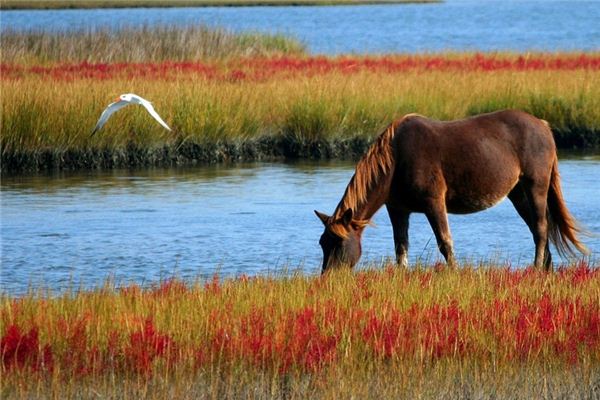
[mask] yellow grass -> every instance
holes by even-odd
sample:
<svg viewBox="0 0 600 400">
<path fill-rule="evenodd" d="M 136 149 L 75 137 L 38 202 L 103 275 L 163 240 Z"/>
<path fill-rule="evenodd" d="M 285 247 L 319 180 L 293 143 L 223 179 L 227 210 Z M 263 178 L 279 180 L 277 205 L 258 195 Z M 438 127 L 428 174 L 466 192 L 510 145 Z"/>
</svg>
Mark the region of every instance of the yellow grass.
<svg viewBox="0 0 600 400">
<path fill-rule="evenodd" d="M 35 326 L 39 331 L 39 348 L 48 345 L 54 354 L 52 370 L 41 365 L 37 372 L 27 367 L 18 368 L 4 360 L 1 398 L 253 398 L 448 398 L 593 398 L 600 378 L 600 326 L 595 315 L 600 309 L 600 282 L 597 265 L 580 264 L 554 273 L 512 270 L 499 266 L 463 266 L 456 271 L 419 266 L 410 271 L 389 266 L 360 272 L 339 271 L 323 278 L 300 275 L 199 282 L 185 285 L 175 280 L 143 289 L 131 284 L 121 289 L 112 282 L 94 290 L 52 294 L 39 290 L 17 299 L 4 294 L 0 299 L 0 335 L 6 336 L 9 326 L 16 325 L 24 332 Z M 301 357 L 290 369 L 281 370 L 286 351 L 275 352 L 273 358 L 254 359 L 244 351 L 251 351 L 251 338 L 266 333 L 259 345 L 267 351 L 268 342 L 285 344 L 287 351 L 311 351 L 311 341 L 319 342 L 320 335 L 336 336 L 335 351 L 321 363 L 306 367 Z M 158 333 L 169 337 L 177 355 L 172 364 L 163 355 L 150 360 L 149 368 L 140 370 L 129 361 L 128 348 L 137 332 L 142 332 L 149 319 Z M 392 321 L 396 312 L 409 322 L 396 329 L 410 329 L 400 340 L 414 338 L 419 342 L 410 351 L 397 341 L 389 342 L 399 351 L 390 355 L 379 353 L 368 335 L 372 328 L 377 342 L 390 333 L 372 321 Z M 432 327 L 440 331 L 431 339 L 446 341 L 454 320 L 436 310 L 448 308 L 459 317 L 458 337 L 449 341 L 440 356 L 423 340 Z M 73 363 L 90 358 L 94 347 L 101 354 L 115 354 L 106 360 L 110 368 L 77 373 Z M 579 344 L 575 353 L 555 347 L 571 340 Z M 316 324 L 308 342 L 302 341 L 303 329 L 311 330 L 312 315 Z M 423 317 L 410 318 L 411 309 Z M 521 344 L 519 337 L 523 332 L 527 335 Z M 468 351 L 459 351 L 461 342 Z M 301 325 L 288 325 L 289 319 Z"/>
<path fill-rule="evenodd" d="M 183 75 L 173 80 L 128 79 L 56 81 L 34 77 L 2 81 L 2 153 L 53 149 L 57 151 L 92 148 L 118 148 L 130 143 L 145 147 L 159 146 L 182 141 L 204 142 L 241 141 L 266 135 L 294 137 L 303 140 L 346 138 L 356 136 L 372 137 L 394 118 L 413 112 L 444 120 L 461 118 L 472 114 L 506 108 L 522 109 L 549 121 L 555 131 L 581 128 L 590 132 L 600 131 L 600 74 L 594 71 L 579 71 L 477 72 L 428 72 L 418 71 L 388 74 L 361 72 L 350 77 L 339 73 L 310 77 L 279 78 L 266 81 L 242 81 L 230 82 Z M 118 95 L 132 91 L 152 101 L 157 111 L 173 129 L 173 133 L 166 132 L 140 108 L 129 107 L 114 115 L 97 135 L 90 137 L 90 133 L 104 107 Z"/>
</svg>

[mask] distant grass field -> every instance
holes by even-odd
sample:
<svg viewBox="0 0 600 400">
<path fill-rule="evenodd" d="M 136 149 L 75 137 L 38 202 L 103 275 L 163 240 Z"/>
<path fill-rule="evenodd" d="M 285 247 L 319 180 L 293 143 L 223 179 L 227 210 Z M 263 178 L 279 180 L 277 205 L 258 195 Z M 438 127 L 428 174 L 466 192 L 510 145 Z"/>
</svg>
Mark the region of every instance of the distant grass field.
<svg viewBox="0 0 600 400">
<path fill-rule="evenodd" d="M 0 148 L 3 172 L 60 168 L 103 168 L 282 158 L 353 158 L 359 156 L 382 129 L 393 120 L 413 111 L 443 121 L 506 108 L 521 109 L 550 122 L 559 148 L 600 148 L 600 55 L 596 53 L 488 53 L 446 53 L 421 55 L 344 56 L 328 57 L 307 55 L 301 42 L 280 35 L 242 34 L 204 27 L 146 27 L 133 29 L 39 33 L 3 32 L 0 77 L 2 89 Z M 166 132 L 139 107 L 129 107 L 115 114 L 95 137 L 89 135 L 103 109 L 117 96 L 130 91 L 150 100 L 174 132 Z"/>
<path fill-rule="evenodd" d="M 2 62 L 11 64 L 40 65 L 51 63 L 77 63 L 81 62 L 100 63 L 115 63 L 208 60 L 236 57 L 298 55 L 305 53 L 305 46 L 297 40 L 281 34 L 249 33 L 235 33 L 228 30 L 200 25 L 183 27 L 169 26 L 145 26 L 136 28 L 72 30 L 55 32 L 35 31 L 2 31 Z"/>
<path fill-rule="evenodd" d="M 390 58 L 354 57 L 339 59 L 314 58 L 238 59 L 202 63 L 76 64 L 39 67 L 2 64 L 2 162 L 4 170 L 59 168 L 86 168 L 260 159 L 273 157 L 304 158 L 355 157 L 363 152 L 374 137 L 393 119 L 412 111 L 445 121 L 509 107 L 524 110 L 550 122 L 559 146 L 564 148 L 600 146 L 600 74 L 594 65 L 577 67 L 578 56 L 552 55 L 563 65 L 573 65 L 565 70 L 544 64 L 532 69 L 511 67 L 518 64 L 518 56 L 490 56 L 501 68 L 489 70 L 479 67 L 474 55 L 451 56 L 458 64 L 447 63 L 444 55 L 415 58 L 399 56 Z M 120 94 L 134 92 L 152 101 L 157 111 L 175 131 L 167 133 L 140 107 L 131 106 L 116 113 L 98 134 L 90 138 L 90 133 L 104 107 Z"/>
<path fill-rule="evenodd" d="M 194 283 L 170 280 L 144 288 L 132 284 L 121 286 L 111 283 L 93 290 L 75 290 L 56 295 L 38 288 L 21 298 L 0 294 L 0 346 L 3 399 L 136 398 L 218 399 L 271 398 L 280 399 L 397 398 L 426 399 L 452 398 L 537 399 L 570 398 L 596 398 L 600 392 L 600 267 L 582 262 L 550 273 L 530 269 L 516 270 L 501 266 L 464 266 L 452 271 L 440 265 L 402 269 L 390 266 L 356 272 L 336 271 L 323 277 L 296 275 L 288 277 L 241 277 L 224 281 L 215 278 Z"/>
<path fill-rule="evenodd" d="M 27 0 L 2 0 L 0 3 L 0 9 L 65 9 L 88 8 L 120 8 L 143 7 L 201 7 L 224 6 L 230 7 L 243 6 L 315 6 L 340 5 L 383 4 L 416 4 L 439 3 L 444 0 L 39 0 L 35 1 Z"/>
</svg>

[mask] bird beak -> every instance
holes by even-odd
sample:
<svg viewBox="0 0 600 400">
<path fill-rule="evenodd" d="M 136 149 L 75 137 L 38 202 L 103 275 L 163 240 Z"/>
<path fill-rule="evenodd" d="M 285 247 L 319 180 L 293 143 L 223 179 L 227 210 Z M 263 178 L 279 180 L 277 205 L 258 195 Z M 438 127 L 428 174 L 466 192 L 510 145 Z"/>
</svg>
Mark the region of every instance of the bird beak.
<svg viewBox="0 0 600 400">
<path fill-rule="evenodd" d="M 118 102 L 122 100 L 120 99 L 122 98 L 118 97 L 113 101 Z"/>
</svg>

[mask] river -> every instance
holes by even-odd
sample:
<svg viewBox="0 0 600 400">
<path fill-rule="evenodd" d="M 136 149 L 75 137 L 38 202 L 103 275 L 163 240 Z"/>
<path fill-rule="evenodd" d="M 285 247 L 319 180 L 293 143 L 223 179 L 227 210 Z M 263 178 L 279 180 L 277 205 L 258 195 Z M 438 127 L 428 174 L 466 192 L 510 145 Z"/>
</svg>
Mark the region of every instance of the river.
<svg viewBox="0 0 600 400">
<path fill-rule="evenodd" d="M 312 209 L 332 213 L 353 173 L 354 162 L 304 162 L 299 163 L 268 163 L 227 166 L 223 165 L 178 169 L 125 170 L 3 177 L 1 185 L 1 205 L 2 270 L 0 285 L 3 292 L 23 294 L 30 284 L 60 290 L 72 286 L 92 287 L 102 284 L 109 275 L 121 283 L 135 282 L 144 284 L 174 275 L 186 279 L 205 278 L 217 273 L 223 276 L 251 275 L 300 270 L 307 273 L 319 274 L 322 253 L 317 242 L 323 228 Z M 449 216 L 458 259 L 464 260 L 491 260 L 522 267 L 532 262 L 533 246 L 530 232 L 507 199 L 489 210 L 465 216 Z M 560 164 L 564 194 L 571 212 L 592 231 L 600 233 L 599 180 L 600 158 L 561 159 Z M 373 218 L 376 226 L 367 228 L 364 235 L 362 266 L 394 255 L 391 227 L 384 208 Z M 432 262 L 440 259 L 430 227 L 423 215 L 415 214 L 411 217 L 410 238 L 410 260 Z M 596 256 L 600 253 L 600 240 L 597 236 L 585 240 Z"/>
<path fill-rule="evenodd" d="M 450 50 L 463 51 L 549 51 L 600 50 L 600 2 L 575 0 L 448 0 L 438 4 L 378 5 L 312 7 L 217 7 L 195 8 L 157 8 L 33 11 L 0 11 L 1 29 L 29 30 L 58 30 L 149 25 L 189 25 L 200 24 L 223 27 L 236 31 L 278 32 L 294 36 L 306 44 L 310 52 L 320 54 L 358 53 L 431 52 Z"/>
<path fill-rule="evenodd" d="M 204 278 L 217 273 L 225 276 L 250 275 L 299 270 L 318 274 L 322 255 L 317 241 L 323 227 L 313 213 L 313 208 L 331 214 L 353 172 L 353 162 L 303 162 L 167 169 L 66 172 L 47 175 L 2 176 L 1 187 L 1 260 L 0 291 L 20 295 L 31 285 L 60 291 L 70 286 L 96 287 L 111 275 L 119 283 L 135 282 L 143 284 L 174 275 L 187 279 Z M 271 7 L 26 11 L 0 11 L 1 29 L 36 30 L 95 28 L 160 24 L 171 25 L 205 24 L 240 31 L 250 30 L 287 33 L 305 42 L 311 52 L 328 54 L 347 53 L 426 52 L 445 50 L 516 50 L 600 50 L 600 1 L 494 0 L 450 0 L 440 4 L 420 5 L 382 5 L 330 7 Z M 449 217 L 457 255 L 462 260 L 490 259 L 520 267 L 530 263 L 534 252 L 530 233 L 507 200 L 490 209 L 473 215 Z M 564 158 L 560 162 L 565 197 L 573 214 L 593 232 L 600 233 L 600 158 Z M 379 212 L 363 237 L 363 265 L 394 256 L 391 228 L 385 212 Z M 431 230 L 422 214 L 412 216 L 410 262 L 440 260 Z M 585 239 L 596 258 L 600 251 L 600 239 L 596 236 Z"/>
</svg>

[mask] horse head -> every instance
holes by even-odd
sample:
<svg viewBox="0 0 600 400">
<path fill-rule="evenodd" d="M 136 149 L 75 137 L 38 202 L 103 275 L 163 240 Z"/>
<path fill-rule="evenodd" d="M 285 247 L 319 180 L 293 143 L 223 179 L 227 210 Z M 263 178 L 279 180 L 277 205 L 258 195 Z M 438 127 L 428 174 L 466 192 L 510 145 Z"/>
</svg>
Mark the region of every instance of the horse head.
<svg viewBox="0 0 600 400">
<path fill-rule="evenodd" d="M 324 225 L 325 229 L 319 241 L 323 251 L 323 260 L 322 273 L 329 269 L 345 266 L 352 267 L 357 263 L 361 255 L 361 234 L 368 222 L 353 219 L 353 209 L 347 209 L 338 217 L 326 215 L 315 210 L 315 213 Z"/>
</svg>

